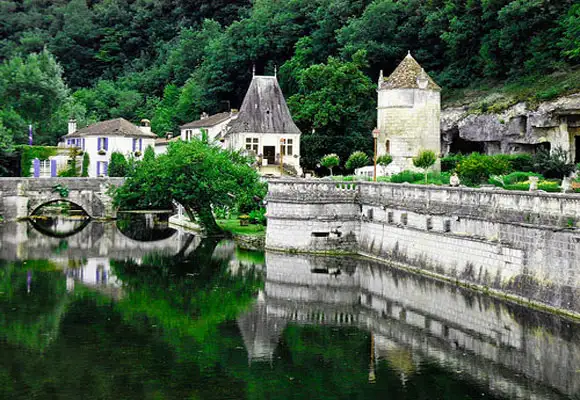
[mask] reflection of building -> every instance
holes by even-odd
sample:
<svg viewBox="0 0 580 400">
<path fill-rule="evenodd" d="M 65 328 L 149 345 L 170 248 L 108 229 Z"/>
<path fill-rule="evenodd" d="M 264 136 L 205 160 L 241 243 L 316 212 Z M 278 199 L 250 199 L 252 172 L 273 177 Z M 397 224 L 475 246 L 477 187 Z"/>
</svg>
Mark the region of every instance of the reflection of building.
<svg viewBox="0 0 580 400">
<path fill-rule="evenodd" d="M 369 380 L 380 379 L 379 360 L 386 360 L 388 367 L 398 372 L 403 383 L 420 368 L 422 361 L 428 360 L 452 371 L 459 371 L 500 396 L 539 399 L 562 398 L 555 390 L 567 395 L 575 395 L 580 389 L 576 371 L 580 369 L 580 343 L 573 338 L 580 332 L 579 325 L 570 326 L 571 331 L 561 334 L 559 321 L 552 326 L 550 320 L 529 310 L 523 311 L 516 306 L 501 303 L 489 297 L 435 282 L 368 261 L 352 259 L 290 255 L 279 253 L 266 253 L 267 266 L 265 287 L 253 309 L 237 319 L 251 361 L 271 361 L 286 324 L 346 326 L 354 326 L 371 331 Z"/>
</svg>

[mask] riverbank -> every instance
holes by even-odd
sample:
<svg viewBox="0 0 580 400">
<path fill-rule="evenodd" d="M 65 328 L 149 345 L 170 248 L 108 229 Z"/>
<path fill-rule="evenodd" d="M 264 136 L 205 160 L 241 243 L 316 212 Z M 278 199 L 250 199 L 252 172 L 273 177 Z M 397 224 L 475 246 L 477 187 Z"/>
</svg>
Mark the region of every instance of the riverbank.
<svg viewBox="0 0 580 400">
<path fill-rule="evenodd" d="M 268 200 L 268 228 L 265 248 L 293 252 L 310 252 L 327 253 L 350 252 L 401 265 L 412 271 L 431 276 L 515 301 L 580 319 L 580 278 L 577 273 L 580 269 L 580 234 L 576 228 L 580 214 L 580 196 L 571 194 L 500 191 L 488 189 L 458 188 L 361 182 L 346 186 L 324 181 L 280 181 L 271 182 Z"/>
</svg>

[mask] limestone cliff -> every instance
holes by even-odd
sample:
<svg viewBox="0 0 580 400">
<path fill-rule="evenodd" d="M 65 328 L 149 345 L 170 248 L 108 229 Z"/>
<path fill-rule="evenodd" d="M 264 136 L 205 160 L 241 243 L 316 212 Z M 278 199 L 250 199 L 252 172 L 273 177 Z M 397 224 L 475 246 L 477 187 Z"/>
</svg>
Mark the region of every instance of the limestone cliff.
<svg viewBox="0 0 580 400">
<path fill-rule="evenodd" d="M 490 154 L 501 152 L 505 153 L 532 152 L 542 146 L 551 147 L 560 146 L 569 152 L 572 159 L 577 158 L 577 146 L 580 153 L 580 145 L 576 146 L 576 136 L 580 137 L 580 92 L 541 103 L 535 108 L 530 107 L 524 102 L 520 102 L 498 113 L 475 113 L 466 106 L 462 107 L 450 107 L 442 110 L 441 117 L 442 152 L 447 153 L 478 151 Z"/>
</svg>

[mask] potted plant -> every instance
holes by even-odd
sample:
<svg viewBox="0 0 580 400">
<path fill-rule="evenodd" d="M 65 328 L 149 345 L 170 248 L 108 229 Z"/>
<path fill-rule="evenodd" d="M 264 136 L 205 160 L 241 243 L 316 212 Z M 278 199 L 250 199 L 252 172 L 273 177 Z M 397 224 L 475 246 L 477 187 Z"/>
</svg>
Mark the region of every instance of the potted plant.
<svg viewBox="0 0 580 400">
<path fill-rule="evenodd" d="M 240 226 L 248 226 L 249 224 L 249 219 L 250 219 L 249 215 L 243 214 L 238 217 L 240 224 Z"/>
<path fill-rule="evenodd" d="M 104 149 L 100 149 L 98 152 L 99 155 L 106 155 L 106 151 Z"/>
</svg>

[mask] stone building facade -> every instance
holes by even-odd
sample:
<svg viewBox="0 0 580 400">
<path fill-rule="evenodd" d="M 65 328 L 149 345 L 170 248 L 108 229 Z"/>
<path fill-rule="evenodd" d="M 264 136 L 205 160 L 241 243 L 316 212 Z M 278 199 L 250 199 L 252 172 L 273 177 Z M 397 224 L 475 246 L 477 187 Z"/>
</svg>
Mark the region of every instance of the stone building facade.
<svg viewBox="0 0 580 400">
<path fill-rule="evenodd" d="M 441 89 L 409 53 L 389 77 L 383 79 L 382 70 L 378 84 L 378 91 L 377 126 L 380 131 L 377 146 L 377 155 L 389 153 L 393 156 L 393 162 L 389 167 L 390 173 L 413 168 L 412 159 L 422 150 L 432 150 L 437 155 L 441 153 L 440 112 L 440 93 Z"/>
</svg>

